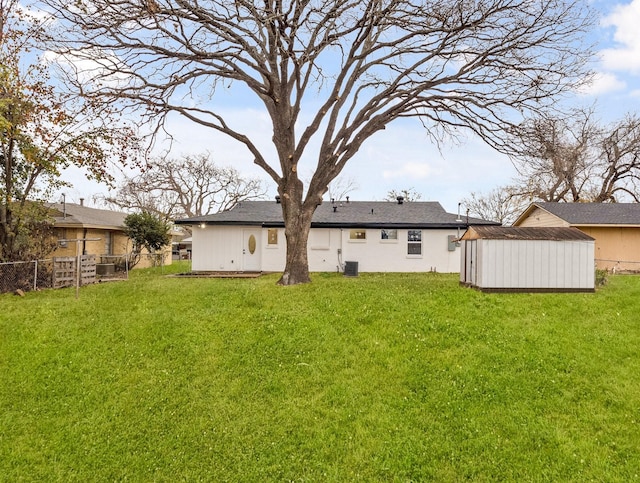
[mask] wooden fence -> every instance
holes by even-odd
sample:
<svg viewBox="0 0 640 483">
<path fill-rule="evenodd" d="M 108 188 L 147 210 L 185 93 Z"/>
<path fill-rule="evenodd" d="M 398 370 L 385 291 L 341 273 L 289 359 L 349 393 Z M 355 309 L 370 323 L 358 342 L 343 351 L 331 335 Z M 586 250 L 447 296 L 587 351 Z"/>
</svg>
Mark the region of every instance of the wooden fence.
<svg viewBox="0 0 640 483">
<path fill-rule="evenodd" d="M 75 286 L 78 278 L 77 261 L 78 257 L 56 257 L 54 260 L 54 288 L 58 288 Z M 96 282 L 96 255 L 84 255 L 81 257 L 80 278 L 80 285 L 88 285 Z"/>
</svg>

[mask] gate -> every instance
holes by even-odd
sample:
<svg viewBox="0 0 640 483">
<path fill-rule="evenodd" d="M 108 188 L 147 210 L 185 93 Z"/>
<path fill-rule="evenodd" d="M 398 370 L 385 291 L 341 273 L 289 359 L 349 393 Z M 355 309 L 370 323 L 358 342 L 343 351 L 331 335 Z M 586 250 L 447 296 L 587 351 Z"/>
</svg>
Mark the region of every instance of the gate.
<svg viewBox="0 0 640 483">
<path fill-rule="evenodd" d="M 83 255 L 81 258 L 80 272 L 78 273 L 77 265 L 78 257 L 58 257 L 54 258 L 54 288 L 71 287 L 76 286 L 78 278 L 81 285 L 88 285 L 96 282 L 96 255 Z"/>
</svg>

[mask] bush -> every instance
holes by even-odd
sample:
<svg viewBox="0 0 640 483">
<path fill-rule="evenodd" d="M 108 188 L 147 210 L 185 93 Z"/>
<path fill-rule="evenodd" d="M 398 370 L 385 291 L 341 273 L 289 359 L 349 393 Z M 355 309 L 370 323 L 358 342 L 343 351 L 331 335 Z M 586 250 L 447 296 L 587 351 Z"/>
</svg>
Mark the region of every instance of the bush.
<svg viewBox="0 0 640 483">
<path fill-rule="evenodd" d="M 601 287 L 605 285 L 606 285 L 608 278 L 608 271 L 605 269 L 596 269 L 595 272 L 595 283 L 596 287 Z"/>
</svg>

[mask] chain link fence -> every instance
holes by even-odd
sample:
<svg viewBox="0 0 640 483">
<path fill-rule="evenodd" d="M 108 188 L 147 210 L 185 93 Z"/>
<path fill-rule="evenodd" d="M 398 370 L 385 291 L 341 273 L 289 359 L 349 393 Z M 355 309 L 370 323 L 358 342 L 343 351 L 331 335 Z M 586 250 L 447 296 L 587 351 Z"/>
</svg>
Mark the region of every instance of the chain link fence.
<svg viewBox="0 0 640 483">
<path fill-rule="evenodd" d="M 169 256 L 169 252 L 160 252 L 156 253 L 148 253 L 136 255 L 132 254 L 108 255 L 102 255 L 98 256 L 97 267 L 97 274 L 99 278 L 128 278 L 128 273 L 133 267 L 137 268 L 164 267 L 165 263 Z"/>
<path fill-rule="evenodd" d="M 0 263 L 0 293 L 16 292 L 17 290 L 28 291 L 55 287 L 55 268 L 53 259 Z M 132 263 L 132 254 L 123 254 L 119 255 L 100 255 L 96 257 L 95 274 L 98 279 L 126 279 Z M 165 260 L 171 261 L 169 252 L 160 252 L 151 254 L 141 254 L 135 267 L 159 267 L 164 268 Z"/>
<path fill-rule="evenodd" d="M 17 290 L 28 291 L 53 287 L 54 267 L 52 259 L 46 260 L 38 260 L 23 262 L 12 262 L 0 263 L 0 293 L 16 292 Z"/>
</svg>

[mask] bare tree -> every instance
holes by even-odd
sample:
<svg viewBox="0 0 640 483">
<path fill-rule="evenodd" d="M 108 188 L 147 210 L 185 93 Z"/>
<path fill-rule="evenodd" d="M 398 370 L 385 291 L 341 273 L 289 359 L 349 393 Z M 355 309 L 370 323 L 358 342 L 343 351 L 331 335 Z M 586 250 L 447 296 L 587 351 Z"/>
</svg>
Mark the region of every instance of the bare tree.
<svg viewBox="0 0 640 483">
<path fill-rule="evenodd" d="M 397 190 L 393 189 L 388 192 L 384 199 L 388 201 L 397 201 L 398 197 L 402 197 L 404 201 L 410 202 L 414 201 L 418 201 L 422 198 L 422 194 L 418 192 L 412 187 L 407 189 Z"/>
<path fill-rule="evenodd" d="M 208 153 L 201 153 L 196 155 L 188 155 L 178 159 L 157 159 L 141 174 L 134 177 L 126 178 L 113 196 L 104 197 L 104 201 L 120 208 L 151 213 L 166 221 L 178 218 L 200 216 L 230 209 L 240 201 L 263 197 L 265 192 L 260 179 L 244 177 L 233 167 L 219 167 L 212 162 Z"/>
<path fill-rule="evenodd" d="M 351 178 L 346 178 L 339 176 L 331 181 L 328 187 L 328 192 L 330 200 L 340 201 L 346 198 L 348 194 L 360 188 L 355 179 Z"/>
<path fill-rule="evenodd" d="M 629 199 L 635 202 L 640 202 L 640 118 L 636 115 L 630 115 L 614 124 L 604 131 L 604 135 L 600 138 L 597 147 L 597 159 L 593 170 L 599 175 L 590 179 L 590 199 L 595 202 L 618 201 Z"/>
<path fill-rule="evenodd" d="M 266 0 L 260 3 L 243 0 L 148 0 L 92 1 L 43 0 L 61 26 L 57 53 L 76 69 L 68 74 L 86 94 L 138 109 L 144 123 L 153 121 L 159 132 L 167 115 L 174 112 L 241 142 L 277 185 L 281 197 L 287 244 L 286 264 L 279 284 L 308 283 L 307 241 L 312 217 L 329 185 L 365 142 L 392 121 L 403 118 L 419 118 L 435 142 L 460 129 L 469 129 L 496 148 L 506 148 L 502 134 L 521 113 L 549 108 L 556 97 L 582 83 L 590 50 L 581 40 L 594 21 L 586 2 L 575 0 L 454 0 Z M 265 108 L 273 127 L 273 154 L 261 150 L 244 125 L 233 125 L 209 99 L 234 82 L 243 86 L 242 96 L 251 96 Z M 299 164 L 310 146 L 316 146 L 314 173 L 306 188 L 300 178 Z"/>
<path fill-rule="evenodd" d="M 564 201 L 569 202 L 588 201 L 597 202 L 618 201 L 622 199 L 640 201 L 640 117 L 631 114 L 607 127 L 595 120 L 592 109 L 574 111 L 573 115 L 567 118 L 549 117 L 538 118 L 526 122 L 517 129 L 513 144 L 512 160 L 518 172 L 516 183 L 518 191 L 527 198 L 548 201 Z"/>
<path fill-rule="evenodd" d="M 485 194 L 479 193 L 471 193 L 470 197 L 463 199 L 462 204 L 471 216 L 498 222 L 504 225 L 511 225 L 526 208 L 531 201 L 527 193 L 517 186 L 504 186 L 496 188 Z"/>
<path fill-rule="evenodd" d="M 518 185 L 525 187 L 530 197 L 547 201 L 580 201 L 593 167 L 592 157 L 594 141 L 599 127 L 592 121 L 593 115 L 592 110 L 576 110 L 568 117 L 546 116 L 528 120 L 516 129 L 513 144 L 512 159 L 518 173 Z"/>
</svg>

